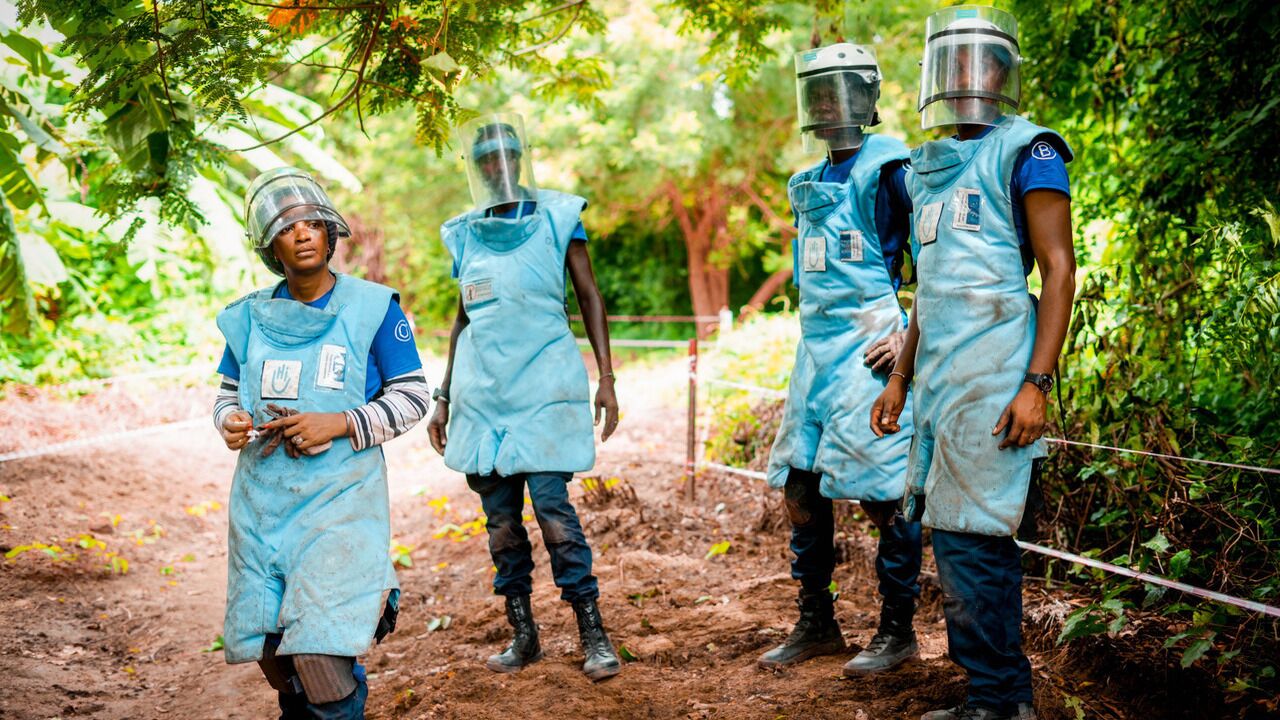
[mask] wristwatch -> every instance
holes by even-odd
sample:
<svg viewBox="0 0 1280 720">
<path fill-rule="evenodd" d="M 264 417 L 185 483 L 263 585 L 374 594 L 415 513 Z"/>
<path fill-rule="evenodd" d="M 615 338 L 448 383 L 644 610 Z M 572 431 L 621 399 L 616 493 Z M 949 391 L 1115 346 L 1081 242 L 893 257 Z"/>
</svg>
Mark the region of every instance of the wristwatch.
<svg viewBox="0 0 1280 720">
<path fill-rule="evenodd" d="M 442 388 L 438 387 L 431 393 L 432 400 L 439 402 L 449 403 L 450 399 L 446 390 Z"/>
<path fill-rule="evenodd" d="M 1054 378 L 1052 374 L 1032 373 L 1027 373 L 1024 377 L 1024 382 L 1033 384 L 1039 390 L 1046 395 L 1050 393 L 1054 385 Z"/>
</svg>

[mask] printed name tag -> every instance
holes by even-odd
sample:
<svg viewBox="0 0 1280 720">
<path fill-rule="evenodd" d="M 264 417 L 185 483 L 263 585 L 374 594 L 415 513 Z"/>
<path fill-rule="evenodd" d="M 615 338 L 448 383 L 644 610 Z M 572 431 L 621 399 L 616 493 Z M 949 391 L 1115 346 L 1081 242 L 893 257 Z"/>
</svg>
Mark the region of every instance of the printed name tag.
<svg viewBox="0 0 1280 720">
<path fill-rule="evenodd" d="M 973 231 L 981 231 L 980 211 L 981 207 L 981 195 L 979 190 L 968 188 L 960 188 L 955 191 L 954 200 L 954 215 L 952 225 L 954 229 Z"/>
<path fill-rule="evenodd" d="M 301 360 L 264 360 L 260 393 L 261 399 L 298 399 L 300 379 L 302 364 Z"/>
<path fill-rule="evenodd" d="M 826 238 L 822 236 L 810 236 L 805 238 L 803 245 L 802 269 L 807 272 L 824 272 L 826 268 Z"/>
<path fill-rule="evenodd" d="M 839 238 L 839 257 L 842 262 L 862 262 L 864 250 L 864 236 L 862 232 L 858 230 L 847 230 L 841 232 Z"/>
<path fill-rule="evenodd" d="M 936 241 L 937 231 L 944 202 L 936 202 L 927 204 L 921 207 L 916 218 L 916 236 L 922 246 L 930 244 Z"/>
<path fill-rule="evenodd" d="M 344 387 L 346 357 L 347 347 L 327 344 L 322 346 L 319 361 L 315 386 L 319 387 L 340 390 Z"/>
<path fill-rule="evenodd" d="M 495 297 L 492 279 L 486 278 L 464 284 L 462 292 L 464 305 L 469 308 L 473 306 L 480 305 L 492 301 Z"/>
</svg>

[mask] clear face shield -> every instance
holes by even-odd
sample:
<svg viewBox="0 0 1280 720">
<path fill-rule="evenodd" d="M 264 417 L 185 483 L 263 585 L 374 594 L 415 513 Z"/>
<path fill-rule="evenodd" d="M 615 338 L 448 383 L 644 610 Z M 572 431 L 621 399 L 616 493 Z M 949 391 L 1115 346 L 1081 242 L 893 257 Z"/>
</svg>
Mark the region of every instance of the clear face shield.
<svg viewBox="0 0 1280 720">
<path fill-rule="evenodd" d="M 253 181 L 246 195 L 245 222 L 247 236 L 255 249 L 268 248 L 275 237 L 282 229 L 299 221 L 318 220 L 337 225 L 339 237 L 350 237 L 350 229 L 324 191 L 309 174 L 295 168 L 285 167 L 262 173 Z M 337 238 L 330 238 L 331 245 Z"/>
<path fill-rule="evenodd" d="M 497 206 L 536 198 L 537 192 L 522 117 L 516 114 L 504 113 L 475 118 L 458 129 L 458 137 L 463 144 L 463 156 L 466 163 L 468 181 L 475 208 L 482 211 Z"/>
<path fill-rule="evenodd" d="M 830 152 L 861 147 L 863 140 L 863 128 L 877 124 L 876 104 L 879 95 L 880 73 L 873 51 L 846 42 L 796 54 L 797 108 L 804 149 L 808 153 Z"/>
<path fill-rule="evenodd" d="M 919 105 L 923 129 L 962 124 L 994 125 L 1003 114 L 1017 111 L 1020 99 L 1019 65 L 1021 61 L 1017 39 L 1016 19 L 1008 13 L 989 7 L 953 7 L 934 13 L 927 20 L 927 39 L 922 65 L 922 78 Z"/>
</svg>

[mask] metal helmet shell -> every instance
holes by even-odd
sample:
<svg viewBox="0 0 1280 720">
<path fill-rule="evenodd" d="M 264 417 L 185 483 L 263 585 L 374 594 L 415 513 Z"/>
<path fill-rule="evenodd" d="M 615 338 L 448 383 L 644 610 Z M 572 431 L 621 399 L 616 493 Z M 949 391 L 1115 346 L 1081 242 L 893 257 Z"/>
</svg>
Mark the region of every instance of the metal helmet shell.
<svg viewBox="0 0 1280 720">
<path fill-rule="evenodd" d="M 320 220 L 324 222 L 327 230 L 329 247 L 327 260 L 332 258 L 339 237 L 351 237 L 350 228 L 320 185 L 306 172 L 294 167 L 282 167 L 265 172 L 256 177 L 246 193 L 244 222 L 248 239 L 254 250 L 273 273 L 284 276 L 284 269 L 272 250 L 272 241 L 282 229 L 299 221 Z"/>
</svg>

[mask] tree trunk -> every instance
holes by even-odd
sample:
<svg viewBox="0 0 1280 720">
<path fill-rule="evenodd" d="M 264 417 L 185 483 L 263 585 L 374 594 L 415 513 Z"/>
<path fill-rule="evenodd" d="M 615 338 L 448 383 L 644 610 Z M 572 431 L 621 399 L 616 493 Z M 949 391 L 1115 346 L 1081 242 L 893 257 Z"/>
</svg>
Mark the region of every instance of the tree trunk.
<svg viewBox="0 0 1280 720">
<path fill-rule="evenodd" d="M 687 253 L 688 282 L 694 315 L 713 316 L 729 304 L 729 270 L 726 255 L 732 240 L 727 227 L 727 188 L 714 180 L 710 180 L 688 196 L 672 181 L 668 181 L 664 189 L 683 235 Z M 715 328 L 715 323 L 699 323 L 698 336 L 705 337 Z"/>
</svg>

